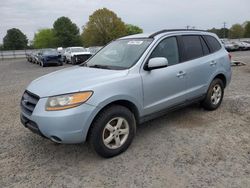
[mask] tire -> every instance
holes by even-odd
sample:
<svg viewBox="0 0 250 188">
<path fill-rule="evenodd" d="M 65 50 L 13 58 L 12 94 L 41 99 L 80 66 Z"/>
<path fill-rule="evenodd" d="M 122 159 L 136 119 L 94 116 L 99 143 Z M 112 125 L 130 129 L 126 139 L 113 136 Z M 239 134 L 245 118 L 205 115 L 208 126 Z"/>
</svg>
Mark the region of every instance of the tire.
<svg viewBox="0 0 250 188">
<path fill-rule="evenodd" d="M 118 155 L 126 150 L 131 144 L 136 132 L 136 123 L 134 115 L 130 110 L 125 107 L 117 105 L 113 105 L 105 109 L 99 113 L 93 122 L 91 126 L 89 137 L 89 142 L 92 147 L 96 153 L 105 158 L 109 158 Z"/>
<path fill-rule="evenodd" d="M 43 61 L 42 59 L 41 63 L 41 67 L 45 67 L 46 66 L 44 62 Z"/>
<path fill-rule="evenodd" d="M 71 64 L 74 65 L 76 64 L 75 59 L 75 57 L 71 57 Z"/>
<path fill-rule="evenodd" d="M 64 55 L 62 58 L 62 62 L 65 63 L 66 63 L 66 57 Z"/>
<path fill-rule="evenodd" d="M 223 99 L 224 93 L 224 85 L 222 80 L 217 78 L 216 77 L 211 83 L 207 92 L 206 97 L 202 103 L 201 103 L 203 107 L 207 110 L 211 110 L 209 111 L 215 110 L 219 107 Z"/>
<path fill-rule="evenodd" d="M 69 62 L 67 58 L 65 56 L 65 64 L 68 64 Z"/>
</svg>

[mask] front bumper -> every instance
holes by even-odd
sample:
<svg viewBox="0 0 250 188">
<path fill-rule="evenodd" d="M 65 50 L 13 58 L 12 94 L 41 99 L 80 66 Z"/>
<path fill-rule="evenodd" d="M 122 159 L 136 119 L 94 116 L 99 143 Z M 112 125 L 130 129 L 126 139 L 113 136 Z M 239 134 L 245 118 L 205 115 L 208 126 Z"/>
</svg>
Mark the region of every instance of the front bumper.
<svg viewBox="0 0 250 188">
<path fill-rule="evenodd" d="M 50 139 L 55 142 L 62 143 L 68 143 L 66 144 L 75 143 L 83 143 L 86 139 L 89 128 L 97 110 L 97 108 L 93 106 L 87 104 L 83 104 L 77 107 L 65 110 L 57 111 L 45 111 L 45 106 L 47 99 L 42 97 L 38 102 L 32 114 L 28 115 L 21 111 L 21 121 L 24 125 L 24 126 L 28 128 L 33 132 L 40 135 Z"/>
<path fill-rule="evenodd" d="M 49 64 L 56 65 L 61 62 L 58 60 L 60 59 L 51 59 L 44 61 L 44 64 Z"/>
<path fill-rule="evenodd" d="M 38 127 L 36 123 L 30 120 L 23 115 L 21 113 L 20 117 L 21 123 L 27 128 L 34 133 L 39 135 L 43 137 L 45 137 L 41 132 Z"/>
</svg>

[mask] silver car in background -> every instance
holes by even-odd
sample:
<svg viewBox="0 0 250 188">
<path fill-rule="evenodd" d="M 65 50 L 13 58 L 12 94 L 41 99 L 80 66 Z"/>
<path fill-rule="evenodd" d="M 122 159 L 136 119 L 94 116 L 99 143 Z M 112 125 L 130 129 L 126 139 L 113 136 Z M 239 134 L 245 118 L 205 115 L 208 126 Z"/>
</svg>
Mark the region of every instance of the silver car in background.
<svg viewBox="0 0 250 188">
<path fill-rule="evenodd" d="M 66 48 L 64 53 L 63 56 L 63 61 L 66 63 L 70 63 L 74 65 L 76 64 L 80 64 L 84 62 L 89 59 L 92 55 L 91 53 L 84 48 L 82 47 L 70 47 Z"/>
<path fill-rule="evenodd" d="M 134 138 L 136 130 L 136 125 L 195 102 L 200 102 L 206 110 L 215 110 L 220 106 L 226 86 L 230 83 L 231 77 L 230 56 L 216 35 L 204 31 L 192 30 L 165 30 L 150 34 L 141 34 L 117 39 L 104 47 L 84 64 L 57 71 L 41 77 L 35 80 L 28 86 L 21 99 L 21 120 L 25 127 L 36 133 L 57 143 L 80 143 L 87 140 L 97 153 L 104 157 L 110 157 L 120 154 L 128 148 Z"/>
</svg>

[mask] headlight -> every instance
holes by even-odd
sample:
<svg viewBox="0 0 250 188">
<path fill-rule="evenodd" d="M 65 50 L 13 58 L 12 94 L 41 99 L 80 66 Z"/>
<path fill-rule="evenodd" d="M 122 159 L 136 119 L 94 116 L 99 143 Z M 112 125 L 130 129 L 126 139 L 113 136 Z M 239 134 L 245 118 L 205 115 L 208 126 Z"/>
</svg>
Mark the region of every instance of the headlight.
<svg viewBox="0 0 250 188">
<path fill-rule="evenodd" d="M 50 97 L 49 97 L 46 104 L 46 111 L 54 111 L 67 109 L 75 107 L 80 105 L 85 102 L 92 96 L 93 92 L 91 91 L 85 91 L 87 92 L 83 92 L 68 94 L 58 96 Z"/>
</svg>

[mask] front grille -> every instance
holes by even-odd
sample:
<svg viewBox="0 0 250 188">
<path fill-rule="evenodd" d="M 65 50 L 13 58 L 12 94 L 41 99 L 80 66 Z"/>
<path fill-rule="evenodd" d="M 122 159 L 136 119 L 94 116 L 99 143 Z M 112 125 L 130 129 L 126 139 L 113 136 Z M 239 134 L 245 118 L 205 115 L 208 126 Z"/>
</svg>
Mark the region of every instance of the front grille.
<svg viewBox="0 0 250 188">
<path fill-rule="evenodd" d="M 22 97 L 21 102 L 21 108 L 22 112 L 28 115 L 31 115 L 33 112 L 36 105 L 39 100 L 39 97 L 32 93 L 28 91 L 25 91 Z"/>
<path fill-rule="evenodd" d="M 86 54 L 84 55 L 77 55 L 76 58 L 76 62 L 78 63 L 82 63 L 89 59 L 91 56 L 91 54 Z"/>
</svg>

